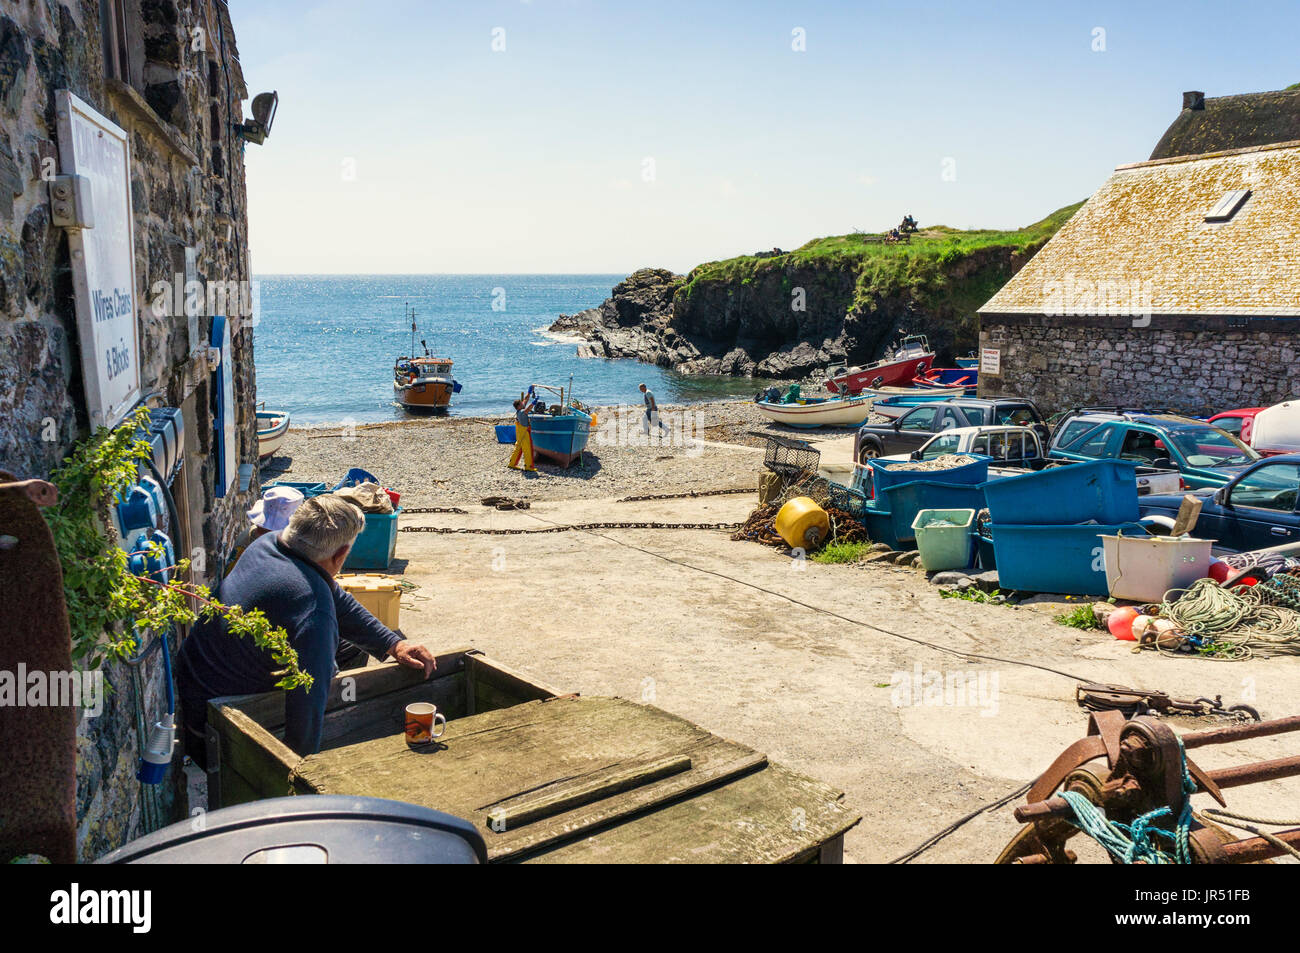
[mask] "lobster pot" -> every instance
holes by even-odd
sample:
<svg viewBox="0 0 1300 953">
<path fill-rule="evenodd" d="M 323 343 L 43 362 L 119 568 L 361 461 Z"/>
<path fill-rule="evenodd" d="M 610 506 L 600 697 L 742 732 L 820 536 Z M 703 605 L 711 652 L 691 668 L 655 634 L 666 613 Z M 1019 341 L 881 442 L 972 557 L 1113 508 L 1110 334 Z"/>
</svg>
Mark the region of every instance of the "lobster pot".
<svg viewBox="0 0 1300 953">
<path fill-rule="evenodd" d="M 766 468 L 787 478 L 796 478 L 805 473 L 815 473 L 819 470 L 821 453 L 805 442 L 767 434 L 767 444 L 765 452 L 764 463 Z"/>
</svg>

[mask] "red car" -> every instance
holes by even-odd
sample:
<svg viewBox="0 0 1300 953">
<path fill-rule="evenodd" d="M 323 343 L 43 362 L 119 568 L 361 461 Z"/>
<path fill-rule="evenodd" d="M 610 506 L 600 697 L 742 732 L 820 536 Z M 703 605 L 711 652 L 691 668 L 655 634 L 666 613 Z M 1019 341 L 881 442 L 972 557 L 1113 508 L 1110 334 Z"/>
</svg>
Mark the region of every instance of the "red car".
<svg viewBox="0 0 1300 953">
<path fill-rule="evenodd" d="M 1229 433 L 1248 445 L 1252 445 L 1251 436 L 1254 418 L 1262 410 L 1267 409 L 1262 407 L 1255 407 L 1231 410 L 1217 414 L 1209 418 L 1207 422 L 1216 427 Z"/>
</svg>

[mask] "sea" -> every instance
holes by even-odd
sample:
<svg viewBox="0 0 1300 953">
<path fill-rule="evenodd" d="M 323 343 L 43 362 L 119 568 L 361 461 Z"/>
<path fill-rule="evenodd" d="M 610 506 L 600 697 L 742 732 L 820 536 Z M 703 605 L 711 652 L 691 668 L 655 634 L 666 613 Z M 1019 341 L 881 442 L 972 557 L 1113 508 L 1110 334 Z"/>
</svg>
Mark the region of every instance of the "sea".
<svg viewBox="0 0 1300 953">
<path fill-rule="evenodd" d="M 449 410 L 452 416 L 506 416 L 512 402 L 531 384 L 572 387 L 576 398 L 592 406 L 642 403 L 638 385 L 644 381 L 660 403 L 692 403 L 729 397 L 752 397 L 762 382 L 743 378 L 683 375 L 637 361 L 578 358 L 578 339 L 546 331 L 560 314 L 571 314 L 600 304 L 624 275 L 475 275 L 257 275 L 254 340 L 258 401 L 268 409 L 289 411 L 296 426 L 393 421 L 410 416 L 394 402 L 391 382 L 394 359 L 411 354 L 412 335 L 406 307 L 415 309 L 415 351 L 453 360 L 453 377 L 463 386 Z"/>
</svg>

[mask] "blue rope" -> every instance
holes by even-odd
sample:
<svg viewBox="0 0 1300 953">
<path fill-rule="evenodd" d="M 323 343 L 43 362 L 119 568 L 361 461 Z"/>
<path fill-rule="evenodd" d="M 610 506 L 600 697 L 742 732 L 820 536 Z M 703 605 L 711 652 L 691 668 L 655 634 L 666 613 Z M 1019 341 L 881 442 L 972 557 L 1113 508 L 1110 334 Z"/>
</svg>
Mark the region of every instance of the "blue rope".
<svg viewBox="0 0 1300 953">
<path fill-rule="evenodd" d="M 1182 764 L 1183 808 L 1172 832 L 1153 826 L 1155 821 L 1171 814 L 1170 807 L 1161 807 L 1138 817 L 1130 824 L 1109 820 L 1102 810 L 1080 793 L 1065 791 L 1060 795 L 1071 807 L 1074 817 L 1065 819 L 1106 849 L 1111 856 L 1125 864 L 1141 863 L 1154 864 L 1191 864 L 1189 838 L 1192 813 L 1190 798 L 1197 788 L 1186 767 L 1185 751 L 1180 737 L 1178 743 Z M 1166 838 L 1174 850 L 1172 856 L 1155 843 L 1156 838 Z"/>
</svg>

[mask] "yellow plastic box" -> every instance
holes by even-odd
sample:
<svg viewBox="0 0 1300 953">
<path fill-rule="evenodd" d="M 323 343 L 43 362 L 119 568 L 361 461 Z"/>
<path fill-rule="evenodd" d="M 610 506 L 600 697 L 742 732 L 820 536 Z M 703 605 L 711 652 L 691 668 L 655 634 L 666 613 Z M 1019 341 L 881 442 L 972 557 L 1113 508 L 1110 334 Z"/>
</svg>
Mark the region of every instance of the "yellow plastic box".
<svg viewBox="0 0 1300 953">
<path fill-rule="evenodd" d="M 337 583 L 386 626 L 395 630 L 399 628 L 399 620 L 401 589 L 399 581 L 393 577 L 378 573 L 366 573 L 362 574 L 343 574 L 336 577 Z"/>
</svg>

